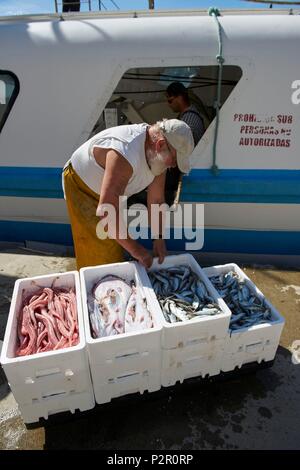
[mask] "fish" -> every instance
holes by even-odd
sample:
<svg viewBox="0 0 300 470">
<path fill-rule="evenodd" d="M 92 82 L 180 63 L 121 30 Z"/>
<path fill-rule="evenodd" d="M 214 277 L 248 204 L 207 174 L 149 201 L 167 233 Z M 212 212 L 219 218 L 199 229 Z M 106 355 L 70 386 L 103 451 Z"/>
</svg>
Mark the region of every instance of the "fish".
<svg viewBox="0 0 300 470">
<path fill-rule="evenodd" d="M 135 285 L 134 281 L 128 282 L 118 276 L 112 275 L 106 275 L 95 283 L 91 290 L 88 300 L 88 307 L 90 322 L 91 333 L 94 339 L 104 337 L 144 330 L 153 327 L 154 325 L 151 313 L 147 305 L 147 301 L 144 295 L 142 295 L 142 288 Z"/>
<path fill-rule="evenodd" d="M 53 287 L 45 287 L 33 295 L 31 294 L 26 296 L 23 289 L 22 295 L 23 299 L 18 318 L 17 333 L 17 345 L 15 353 L 16 356 L 26 356 L 38 353 L 60 349 L 77 345 L 79 341 L 79 332 L 77 312 L 76 296 L 72 289 L 64 289 L 66 288 L 55 289 Z"/>
<path fill-rule="evenodd" d="M 152 316 L 148 309 L 147 304 L 146 298 L 142 294 L 141 289 L 134 286 L 132 288 L 133 292 L 126 309 L 125 320 L 125 332 L 134 331 L 141 331 L 145 329 L 152 328 L 153 324 Z"/>
<path fill-rule="evenodd" d="M 101 314 L 101 312 L 99 312 L 99 305 L 95 299 L 96 298 L 90 297 L 89 301 L 88 302 L 88 307 L 90 323 L 92 335 L 95 338 L 106 336 L 106 330 L 104 320 Z"/>
<path fill-rule="evenodd" d="M 210 295 L 203 281 L 193 272 L 189 266 L 183 265 L 162 269 L 158 271 L 148 272 L 152 287 L 160 304 L 163 314 L 165 320 L 169 323 L 183 322 L 191 320 L 200 316 L 221 314 L 222 312 L 218 305 Z"/>
<path fill-rule="evenodd" d="M 229 271 L 229 272 L 215 276 L 211 276 L 210 280 L 219 294 L 227 304 L 232 313 L 229 328 L 235 331 L 246 327 L 250 327 L 254 325 L 272 321 L 272 315 L 270 310 L 267 306 L 264 298 L 258 297 L 249 284 L 234 271 Z"/>
<path fill-rule="evenodd" d="M 131 294 L 131 287 L 125 280 L 113 275 L 107 275 L 102 278 L 93 286 L 92 295 L 95 300 L 93 313 L 91 322 L 95 327 L 94 333 L 97 335 L 102 332 L 101 336 L 110 336 L 116 334 L 122 334 L 125 330 L 125 310 Z"/>
</svg>

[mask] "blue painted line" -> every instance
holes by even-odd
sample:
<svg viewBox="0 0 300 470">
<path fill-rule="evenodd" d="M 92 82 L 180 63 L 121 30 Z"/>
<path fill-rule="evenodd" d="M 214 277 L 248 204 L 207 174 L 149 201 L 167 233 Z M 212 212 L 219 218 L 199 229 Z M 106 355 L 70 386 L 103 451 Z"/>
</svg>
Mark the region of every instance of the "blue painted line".
<svg viewBox="0 0 300 470">
<path fill-rule="evenodd" d="M 184 177 L 180 201 L 185 202 L 214 202 L 261 203 L 286 204 L 300 204 L 300 170 L 236 170 L 232 169 L 220 170 L 220 174 L 215 176 L 208 170 L 195 169 L 191 171 L 190 175 Z M 48 198 L 63 198 L 61 183 L 61 168 L 23 167 L 0 167 L 0 196 Z"/>
<path fill-rule="evenodd" d="M 243 230 L 227 230 L 205 229 L 204 234 L 204 245 L 201 251 L 206 252 L 216 252 L 260 254 L 293 255 L 300 255 L 300 232 L 284 231 L 265 231 Z M 22 242 L 26 240 L 60 244 L 69 246 L 73 244 L 70 224 L 64 224 L 44 223 L 32 222 L 0 221 L 0 241 L 13 241 Z M 191 240 L 184 239 L 180 240 L 174 238 L 167 241 L 168 250 L 185 251 L 185 242 L 191 242 Z M 152 241 L 141 240 L 141 243 L 148 248 L 152 248 Z"/>
<path fill-rule="evenodd" d="M 183 182 L 180 201 L 185 202 L 217 202 L 258 203 L 291 204 L 300 204 L 300 170 L 220 170 L 219 175 L 214 175 L 208 170 L 203 170 L 195 169 L 188 175 L 183 177 Z"/>
<path fill-rule="evenodd" d="M 63 198 L 61 172 L 62 174 L 62 168 L 30 167 L 0 167 L 0 196 L 24 197 L 47 198 Z"/>
<path fill-rule="evenodd" d="M 240 253 L 257 254 L 290 255 L 300 255 L 300 232 L 282 231 L 266 231 L 244 230 L 229 230 L 205 229 L 204 234 L 204 245 L 201 251 L 206 252 Z M 185 240 L 174 240 L 167 241 L 167 246 L 169 250 L 174 250 L 178 251 L 185 250 Z"/>
<path fill-rule="evenodd" d="M 73 242 L 71 230 L 71 226 L 68 224 L 42 223 L 34 222 L 2 221 L 0 223 L 0 241 L 23 242 L 26 240 L 65 245 L 69 246 L 73 245 Z"/>
</svg>

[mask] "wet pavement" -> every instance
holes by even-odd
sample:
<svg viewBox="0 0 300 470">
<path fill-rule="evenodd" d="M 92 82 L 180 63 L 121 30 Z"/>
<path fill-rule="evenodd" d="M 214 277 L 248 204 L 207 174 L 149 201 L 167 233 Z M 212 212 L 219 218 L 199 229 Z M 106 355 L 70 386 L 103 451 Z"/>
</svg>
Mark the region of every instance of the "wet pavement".
<svg viewBox="0 0 300 470">
<path fill-rule="evenodd" d="M 36 426 L 25 426 L 3 372 L 0 367 L 0 449 L 117 449 L 121 450 L 142 449 L 160 450 L 229 449 L 300 449 L 300 365 L 292 363 L 291 346 L 295 340 L 300 340 L 300 270 L 248 265 L 242 268 L 285 318 L 286 322 L 274 364 L 270 368 L 244 373 L 239 376 L 219 376 L 211 380 L 195 380 L 151 394 L 135 395 L 114 400 L 110 403 L 96 406 L 93 410 L 82 413 L 56 415 Z M 0 249 L 0 342 L 3 338 L 14 284 L 16 278 L 75 270 L 74 258 L 35 253 L 23 248 Z"/>
</svg>

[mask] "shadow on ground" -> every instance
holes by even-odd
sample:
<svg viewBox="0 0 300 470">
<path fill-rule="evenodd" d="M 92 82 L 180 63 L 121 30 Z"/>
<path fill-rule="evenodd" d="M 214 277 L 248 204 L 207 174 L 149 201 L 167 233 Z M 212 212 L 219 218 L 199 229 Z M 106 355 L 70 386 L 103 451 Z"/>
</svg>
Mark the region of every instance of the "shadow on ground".
<svg viewBox="0 0 300 470">
<path fill-rule="evenodd" d="M 45 449 L 85 449 L 128 450 L 133 449 L 170 450 L 206 449 L 299 448 L 300 412 L 298 405 L 299 401 L 300 369 L 291 363 L 289 351 L 279 347 L 276 360 L 272 368 L 260 370 L 256 372 L 247 370 L 237 377 L 231 374 L 207 381 L 195 380 L 144 396 L 137 395 L 116 399 L 106 405 L 97 405 L 94 410 L 76 415 L 71 420 L 54 424 L 51 420 L 45 425 Z"/>
</svg>

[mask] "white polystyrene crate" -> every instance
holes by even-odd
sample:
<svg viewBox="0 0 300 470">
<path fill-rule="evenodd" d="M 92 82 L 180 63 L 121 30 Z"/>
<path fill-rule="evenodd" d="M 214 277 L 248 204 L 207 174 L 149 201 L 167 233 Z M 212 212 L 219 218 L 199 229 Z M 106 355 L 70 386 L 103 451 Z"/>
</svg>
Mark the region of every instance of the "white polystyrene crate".
<svg viewBox="0 0 300 470">
<path fill-rule="evenodd" d="M 245 339 L 245 332 L 234 332 L 231 336 L 229 332 L 225 347 L 224 356 L 222 357 L 221 370 L 225 372 L 234 370 L 236 367 L 240 368 L 245 364 L 257 362 L 258 363 L 272 361 L 275 357 L 279 345 L 280 333 L 278 339 L 273 342 L 267 338 L 271 336 L 274 337 L 273 332 L 268 330 L 266 325 L 259 325 L 266 327 L 259 331 L 255 330 L 251 332 L 249 331 Z M 235 348 L 236 352 L 230 352 Z"/>
<path fill-rule="evenodd" d="M 95 405 L 94 395 L 89 391 L 84 391 L 82 392 L 71 392 L 66 395 L 60 396 L 58 395 L 46 397 L 42 402 L 35 402 L 32 404 L 18 404 L 24 422 L 30 424 L 39 421 L 40 418 L 48 419 L 50 415 L 51 415 L 68 411 L 73 414 L 77 410 L 83 412 L 92 409 Z"/>
<path fill-rule="evenodd" d="M 81 290 L 86 339 L 94 391 L 96 402 L 100 404 L 109 401 L 113 398 L 132 393 L 158 390 L 161 386 L 161 333 L 162 329 L 159 312 L 153 306 L 153 301 L 142 284 L 135 262 L 124 262 L 85 268 L 80 269 Z M 101 278 L 109 274 L 118 276 L 129 282 L 134 279 L 138 287 L 142 289 L 147 300 L 147 304 L 152 316 L 154 327 L 150 329 L 94 339 L 91 334 L 87 301 L 88 296 L 94 284 Z"/>
<path fill-rule="evenodd" d="M 215 266 L 203 269 L 205 273 L 209 278 L 232 271 L 236 272 L 245 283 L 250 290 L 259 298 L 264 300 L 271 312 L 272 317 L 271 321 L 246 328 L 242 328 L 236 331 L 229 331 L 226 340 L 224 354 L 222 361 L 221 370 L 225 372 L 232 370 L 236 367 L 240 367 L 244 364 L 255 362 L 270 361 L 274 359 L 279 344 L 280 338 L 284 324 L 284 319 L 271 303 L 267 300 L 263 294 L 241 269 L 233 263 L 223 265 Z"/>
<path fill-rule="evenodd" d="M 90 409 L 95 405 L 86 347 L 81 299 L 79 276 L 77 271 L 66 272 L 16 280 L 15 284 L 10 309 L 1 356 L 1 363 L 14 396 L 21 409 L 27 408 L 26 420 L 31 423 L 41 417 L 58 412 L 62 408 L 71 410 L 76 404 L 76 396 L 83 394 L 90 397 L 85 402 L 90 404 L 83 405 L 79 400 L 78 405 L 79 409 L 87 405 Z M 44 287 L 50 287 L 55 279 L 55 287 L 73 288 L 76 294 L 79 334 L 79 341 L 76 346 L 19 357 L 14 357 L 17 344 L 17 322 L 22 303 L 22 291 L 25 290 L 26 295 L 33 295 Z M 69 400 L 70 393 L 75 398 Z M 59 402 L 59 408 L 55 400 L 55 396 Z"/>
<path fill-rule="evenodd" d="M 151 355 L 147 357 L 139 357 L 131 365 L 130 369 L 127 365 L 124 372 L 120 372 L 120 367 L 113 367 L 111 371 L 107 365 L 103 366 L 99 365 L 94 365 L 93 383 L 96 400 L 98 404 L 110 402 L 112 398 L 116 398 L 122 396 L 134 393 L 138 393 L 142 394 L 144 391 L 153 392 L 159 390 L 161 387 L 161 355 L 159 354 Z M 159 375 L 157 372 L 159 369 Z"/>
<path fill-rule="evenodd" d="M 162 352 L 162 385 L 166 387 L 174 385 L 178 381 L 182 383 L 186 378 L 199 377 L 214 376 L 219 374 L 221 369 L 221 365 L 225 342 L 223 338 L 218 340 L 213 340 L 203 343 L 202 348 L 198 345 L 164 350 Z"/>
<path fill-rule="evenodd" d="M 170 349 L 194 346 L 198 344 L 201 346 L 205 341 L 208 342 L 213 340 L 225 338 L 228 330 L 231 315 L 230 311 L 225 303 L 218 294 L 201 268 L 192 255 L 184 254 L 167 256 L 162 264 L 158 264 L 158 260 L 155 259 L 149 271 L 154 271 L 171 267 L 178 265 L 186 265 L 190 267 L 194 273 L 198 275 L 199 279 L 204 283 L 208 291 L 220 308 L 222 313 L 212 316 L 205 316 L 189 320 L 185 322 L 169 323 L 165 320 L 156 296 L 151 284 L 149 277 L 142 272 L 143 284 L 149 287 L 148 292 L 155 300 L 160 312 L 161 320 L 163 326 L 162 341 L 162 349 Z"/>
<path fill-rule="evenodd" d="M 51 369 L 43 370 L 42 373 L 46 373 L 46 375 L 39 376 L 39 372 L 38 370 L 36 378 L 26 377 L 24 385 L 10 383 L 10 387 L 15 399 L 19 405 L 30 405 L 38 403 L 43 403 L 46 398 L 58 396 L 62 398 L 74 393 L 83 393 L 88 390 L 93 396 L 93 391 L 89 369 L 88 360 L 81 364 L 83 368 L 80 370 L 76 370 L 69 368 L 66 365 L 60 364 L 60 373 L 57 369 Z"/>
</svg>

